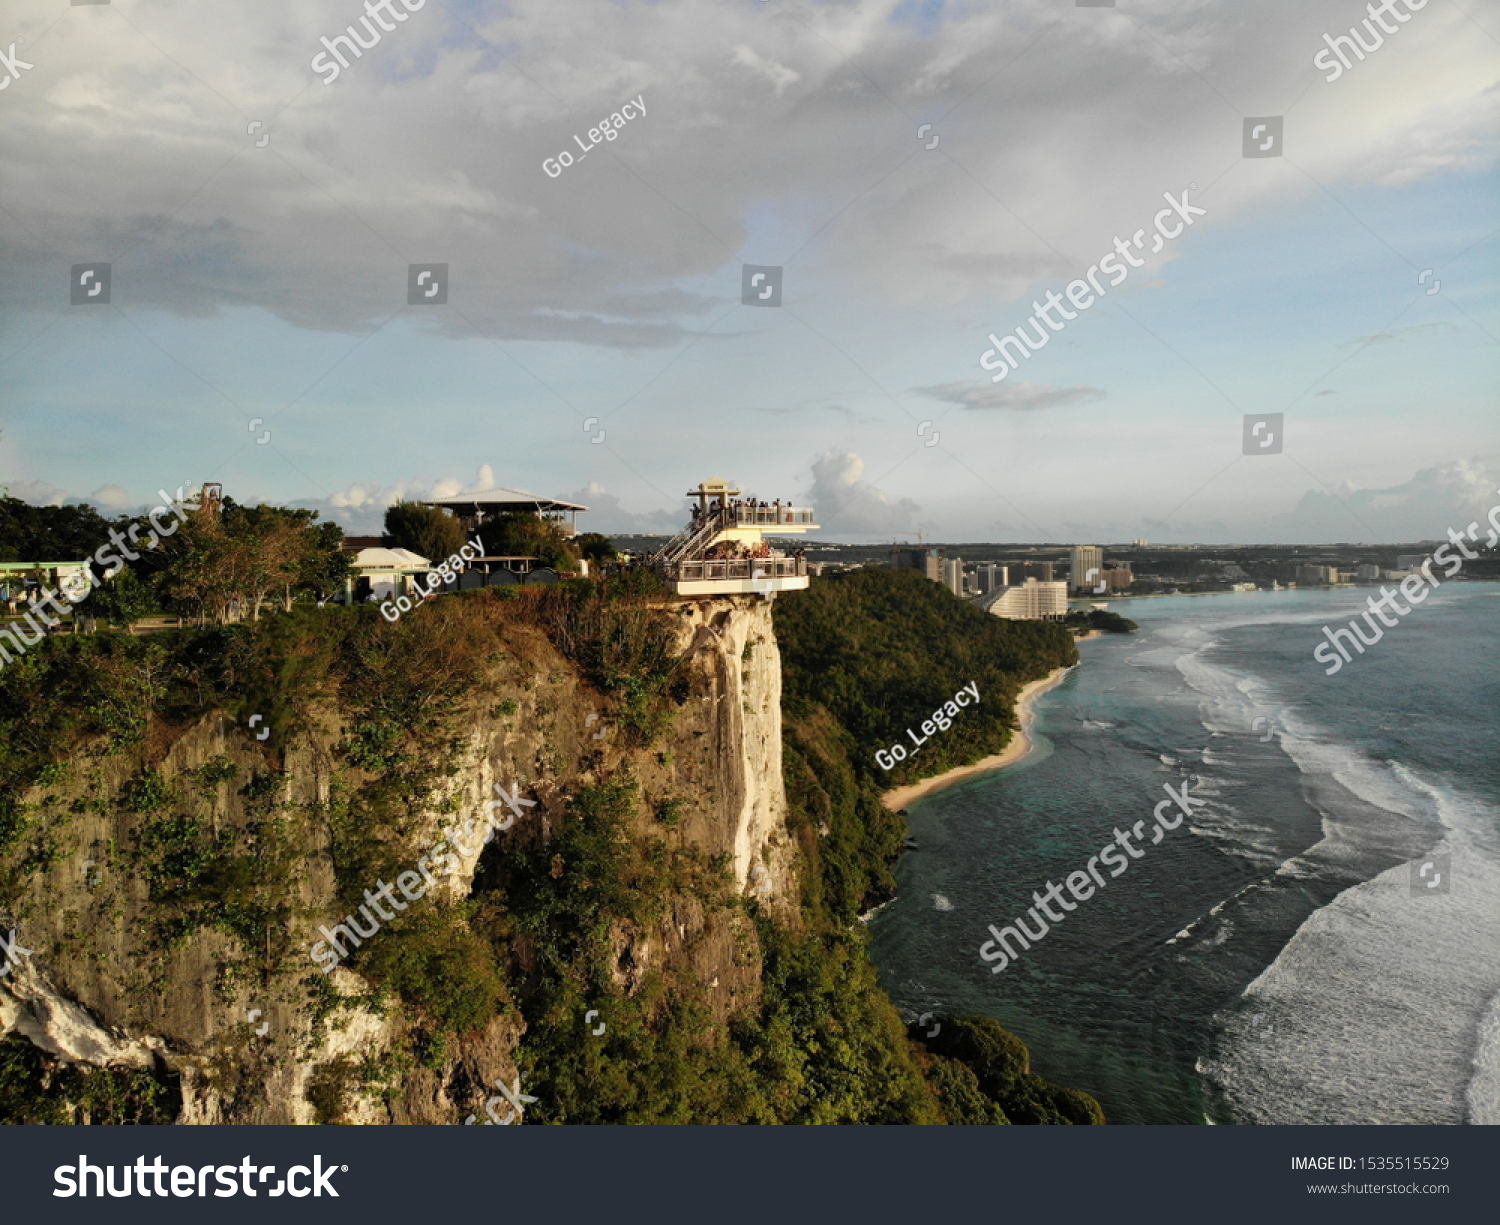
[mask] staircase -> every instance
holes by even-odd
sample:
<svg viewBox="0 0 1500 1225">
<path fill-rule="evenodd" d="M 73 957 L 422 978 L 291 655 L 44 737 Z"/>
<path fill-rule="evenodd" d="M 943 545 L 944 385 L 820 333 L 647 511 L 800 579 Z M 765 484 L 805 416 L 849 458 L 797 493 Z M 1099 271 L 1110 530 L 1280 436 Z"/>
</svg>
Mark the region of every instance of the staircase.
<svg viewBox="0 0 1500 1225">
<path fill-rule="evenodd" d="M 699 550 L 705 548 L 724 527 L 717 514 L 712 514 L 695 529 L 691 525 L 675 535 L 652 559 L 653 564 L 660 566 L 672 566 Z"/>
</svg>

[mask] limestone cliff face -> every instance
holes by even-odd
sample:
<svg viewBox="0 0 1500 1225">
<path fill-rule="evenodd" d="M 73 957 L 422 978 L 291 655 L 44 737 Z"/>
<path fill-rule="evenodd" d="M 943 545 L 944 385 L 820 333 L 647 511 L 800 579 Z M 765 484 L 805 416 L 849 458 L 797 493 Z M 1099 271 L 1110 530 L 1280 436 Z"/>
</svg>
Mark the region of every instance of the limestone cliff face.
<svg viewBox="0 0 1500 1225">
<path fill-rule="evenodd" d="M 345 1095 L 345 1123 L 454 1123 L 509 1113 L 495 1102 L 495 1082 L 513 1083 L 526 1023 L 512 1011 L 450 1045 L 437 1067 L 380 1066 L 412 1019 L 396 998 L 379 1007 L 367 998 L 371 984 L 342 966 L 325 978 L 309 956 L 320 926 L 338 923 L 348 908 L 337 900 L 329 816 L 352 774 L 336 750 L 346 732 L 340 711 L 330 710 L 286 744 L 262 743 L 220 711 L 206 712 L 184 726 L 153 725 L 144 745 L 109 757 L 81 751 L 57 780 L 25 797 L 56 850 L 50 861 L 24 875 L 24 892 L 7 907 L 28 954 L 0 982 L 0 1034 L 16 1033 L 59 1062 L 95 1067 L 167 1069 L 181 1079 L 180 1123 L 309 1123 L 317 1120 L 318 1085 L 350 1084 L 359 1065 L 363 1084 Z M 737 887 L 787 922 L 795 922 L 798 900 L 781 774 L 780 663 L 767 599 L 748 596 L 674 603 L 682 670 L 690 682 L 666 735 L 644 750 L 620 747 L 604 701 L 538 631 L 507 626 L 508 652 L 493 665 L 493 688 L 464 712 L 455 768 L 417 809 L 411 844 L 431 847 L 456 820 L 479 817 L 499 786 L 534 802 L 488 852 L 464 855 L 434 889 L 456 900 L 467 896 L 483 857 L 544 841 L 558 828 L 571 793 L 627 766 L 641 787 L 638 833 L 663 834 L 652 806 L 680 799 L 681 820 L 666 836 L 680 845 L 728 857 Z M 146 828 L 172 810 L 168 804 L 143 813 L 137 786 L 143 770 L 154 772 L 180 804 L 189 795 L 204 826 L 249 845 L 271 821 L 295 851 L 278 875 L 286 928 L 253 949 L 215 925 L 162 933 L 140 847 Z M 670 965 L 698 976 L 722 1017 L 755 1001 L 760 959 L 744 954 L 755 935 L 741 914 L 706 908 L 687 895 L 673 898 L 658 929 L 615 928 L 616 983 L 630 992 L 650 968 Z M 226 760 L 238 768 L 234 781 L 214 781 Z"/>
</svg>

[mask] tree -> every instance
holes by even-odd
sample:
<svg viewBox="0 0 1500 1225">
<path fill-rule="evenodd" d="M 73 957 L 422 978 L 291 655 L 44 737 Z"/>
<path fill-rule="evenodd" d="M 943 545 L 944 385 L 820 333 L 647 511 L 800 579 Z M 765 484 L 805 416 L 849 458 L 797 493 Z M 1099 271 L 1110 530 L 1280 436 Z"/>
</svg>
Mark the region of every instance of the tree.
<svg viewBox="0 0 1500 1225">
<path fill-rule="evenodd" d="M 617 561 L 618 553 L 609 538 L 599 533 L 590 532 L 577 536 L 574 542 L 580 550 L 583 558 L 597 567 Z"/>
<path fill-rule="evenodd" d="M 573 571 L 581 554 L 577 543 L 565 536 L 556 523 L 533 514 L 522 512 L 500 516 L 485 522 L 483 529 L 487 552 L 493 556 L 528 556 L 536 558 L 540 564 L 561 571 Z"/>
<path fill-rule="evenodd" d="M 303 536 L 306 547 L 301 559 L 297 579 L 298 586 L 311 592 L 316 599 L 322 600 L 342 588 L 353 566 L 353 557 L 343 549 L 344 532 L 337 523 L 316 523 L 309 521 Z M 291 610 L 291 588 L 286 590 L 286 609 Z M 313 521 L 317 518 L 317 512 L 312 512 Z"/>
<path fill-rule="evenodd" d="M 264 505 L 247 508 L 226 500 L 219 515 L 199 510 L 175 534 L 149 556 L 154 565 L 157 586 L 164 596 L 203 621 L 210 613 L 220 625 L 228 620 L 230 607 L 236 600 L 249 604 L 255 621 L 267 601 L 279 598 L 285 611 L 290 611 L 297 591 L 305 589 L 319 596 L 342 584 L 352 562 L 342 550 L 343 532 L 336 524 L 317 524 L 317 511 Z"/>
<path fill-rule="evenodd" d="M 111 579 L 101 582 L 88 597 L 85 604 L 75 609 L 74 618 L 87 615 L 85 608 L 96 613 L 112 624 L 119 625 L 134 635 L 134 623 L 155 610 L 156 602 L 151 589 L 137 575 L 131 566 L 127 565 Z"/>
<path fill-rule="evenodd" d="M 109 524 L 91 505 L 33 506 L 19 499 L 7 496 L 0 499 L 0 561 L 69 561 L 87 558 L 108 541 Z"/>
<path fill-rule="evenodd" d="M 407 549 L 437 564 L 457 552 L 466 543 L 462 525 L 440 508 L 425 506 L 416 502 L 399 501 L 388 508 L 385 516 L 383 542 L 388 547 Z"/>
</svg>

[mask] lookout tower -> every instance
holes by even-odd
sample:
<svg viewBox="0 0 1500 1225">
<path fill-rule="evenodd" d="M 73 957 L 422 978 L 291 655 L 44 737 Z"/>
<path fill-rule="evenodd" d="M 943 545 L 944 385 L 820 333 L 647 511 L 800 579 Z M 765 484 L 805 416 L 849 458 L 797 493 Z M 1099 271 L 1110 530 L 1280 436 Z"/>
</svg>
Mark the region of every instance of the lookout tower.
<svg viewBox="0 0 1500 1225">
<path fill-rule="evenodd" d="M 767 531 L 779 537 L 818 529 L 812 509 L 742 498 L 740 488 L 713 476 L 685 495 L 696 500 L 690 523 L 652 558 L 652 563 L 679 595 L 770 594 L 776 591 L 802 589 L 808 587 L 807 564 L 799 551 L 788 555 L 765 540 Z"/>
</svg>

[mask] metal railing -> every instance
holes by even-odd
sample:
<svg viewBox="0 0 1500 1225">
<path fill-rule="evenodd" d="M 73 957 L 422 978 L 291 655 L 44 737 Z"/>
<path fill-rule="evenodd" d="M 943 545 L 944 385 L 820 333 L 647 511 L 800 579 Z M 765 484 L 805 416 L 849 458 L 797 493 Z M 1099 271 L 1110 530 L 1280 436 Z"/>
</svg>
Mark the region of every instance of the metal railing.
<svg viewBox="0 0 1500 1225">
<path fill-rule="evenodd" d="M 670 541 L 653 559 L 659 563 L 674 564 L 689 554 L 706 546 L 723 526 L 715 519 L 696 520 Z"/>
</svg>

